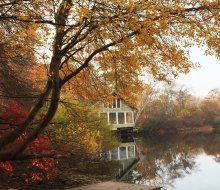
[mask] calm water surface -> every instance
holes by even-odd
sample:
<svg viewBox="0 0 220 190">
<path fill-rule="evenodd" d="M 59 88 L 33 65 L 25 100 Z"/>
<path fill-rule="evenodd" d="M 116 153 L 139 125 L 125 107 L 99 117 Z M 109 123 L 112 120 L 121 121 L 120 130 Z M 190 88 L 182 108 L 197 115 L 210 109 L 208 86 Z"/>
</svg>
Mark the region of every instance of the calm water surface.
<svg viewBox="0 0 220 190">
<path fill-rule="evenodd" d="M 173 136 L 161 137 L 144 138 L 136 141 L 136 148 L 138 152 L 139 162 L 135 166 L 122 180 L 131 183 L 144 184 L 162 186 L 164 190 L 220 190 L 220 134 L 216 135 L 205 135 L 183 136 L 179 136 L 171 137 Z"/>
</svg>

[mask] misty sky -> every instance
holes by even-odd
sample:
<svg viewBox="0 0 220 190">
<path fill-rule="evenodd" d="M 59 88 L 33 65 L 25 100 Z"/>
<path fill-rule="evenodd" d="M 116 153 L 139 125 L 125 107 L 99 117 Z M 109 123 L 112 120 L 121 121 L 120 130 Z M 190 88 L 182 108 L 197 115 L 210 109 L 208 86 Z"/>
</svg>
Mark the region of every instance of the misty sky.
<svg viewBox="0 0 220 190">
<path fill-rule="evenodd" d="M 219 60 L 214 57 L 210 56 L 206 56 L 202 53 L 204 53 L 204 49 L 202 48 L 198 48 L 194 47 L 190 52 L 191 52 L 191 60 L 195 61 L 200 63 L 201 67 L 201 68 L 192 69 L 187 75 L 182 75 L 177 79 L 175 83 L 186 86 L 190 91 L 192 95 L 203 97 L 207 95 L 210 90 L 216 88 L 220 88 L 220 60 Z"/>
</svg>

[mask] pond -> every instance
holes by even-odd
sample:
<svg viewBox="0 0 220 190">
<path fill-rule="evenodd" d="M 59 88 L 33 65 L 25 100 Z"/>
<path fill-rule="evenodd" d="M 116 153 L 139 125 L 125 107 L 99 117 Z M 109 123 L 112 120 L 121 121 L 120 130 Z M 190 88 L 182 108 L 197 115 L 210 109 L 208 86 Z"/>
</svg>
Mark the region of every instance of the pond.
<svg viewBox="0 0 220 190">
<path fill-rule="evenodd" d="M 115 153 L 111 157 L 120 158 L 121 165 L 125 168 L 121 168 L 117 176 L 120 180 L 131 183 L 159 186 L 163 187 L 163 190 L 216 190 L 220 190 L 220 182 L 219 178 L 220 174 L 220 134 L 214 134 L 210 135 L 179 136 L 148 137 L 134 141 L 136 144 L 135 149 L 137 153 L 129 153 L 129 150 L 135 150 L 131 148 L 132 144 L 123 144 L 117 150 L 120 156 Z M 129 160 L 131 165 L 124 163 L 129 163 L 124 161 Z M 134 156 L 140 160 L 134 160 Z"/>
</svg>

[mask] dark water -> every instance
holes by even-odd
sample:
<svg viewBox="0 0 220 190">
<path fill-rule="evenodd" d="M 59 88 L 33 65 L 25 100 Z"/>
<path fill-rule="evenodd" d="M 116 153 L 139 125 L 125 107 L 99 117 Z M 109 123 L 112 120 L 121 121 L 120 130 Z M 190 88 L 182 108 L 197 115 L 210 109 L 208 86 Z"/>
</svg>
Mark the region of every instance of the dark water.
<svg viewBox="0 0 220 190">
<path fill-rule="evenodd" d="M 152 185 L 157 186 L 161 186 L 167 190 L 220 190 L 220 134 L 213 135 L 205 135 L 183 136 L 173 136 L 145 138 L 136 140 L 136 149 L 138 152 L 139 161 L 135 165 L 126 175 L 122 177 L 122 180 L 131 183 Z"/>
</svg>

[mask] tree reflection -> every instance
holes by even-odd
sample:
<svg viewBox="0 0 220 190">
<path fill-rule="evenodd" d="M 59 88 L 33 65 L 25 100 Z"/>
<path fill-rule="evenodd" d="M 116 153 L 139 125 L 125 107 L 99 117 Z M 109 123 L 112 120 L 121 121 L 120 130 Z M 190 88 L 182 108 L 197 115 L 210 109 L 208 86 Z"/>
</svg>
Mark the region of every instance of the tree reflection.
<svg viewBox="0 0 220 190">
<path fill-rule="evenodd" d="M 208 155 L 213 155 L 216 162 L 220 162 L 220 135 L 216 134 L 214 135 L 205 135 L 183 136 L 172 136 L 154 137 L 150 138 L 140 139 L 136 142 L 137 148 L 139 155 L 140 160 L 135 169 L 135 170 L 130 172 L 126 179 L 126 180 L 134 183 L 145 184 L 160 186 L 168 185 L 171 186 L 175 179 L 184 177 L 186 174 L 190 174 L 195 171 L 197 167 L 195 159 L 198 155 L 205 152 Z"/>
</svg>

